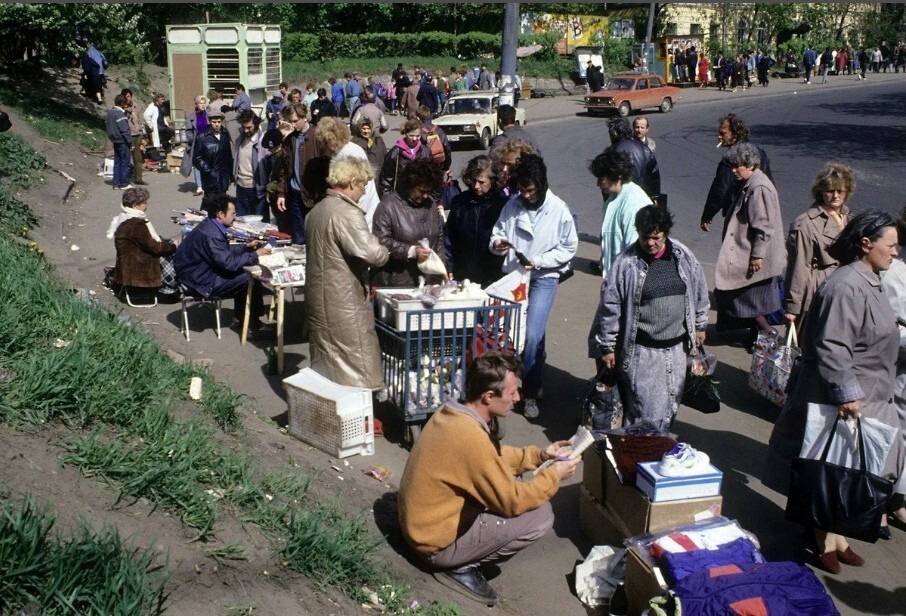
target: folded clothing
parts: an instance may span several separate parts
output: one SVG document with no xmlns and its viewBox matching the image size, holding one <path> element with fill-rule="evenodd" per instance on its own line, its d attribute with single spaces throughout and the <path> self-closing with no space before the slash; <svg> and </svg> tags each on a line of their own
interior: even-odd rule
<svg viewBox="0 0 906 616">
<path fill-rule="evenodd" d="M 714 549 L 699 549 L 691 551 L 677 552 L 666 552 L 658 559 L 659 563 L 673 582 L 678 582 L 699 571 L 719 566 L 747 563 L 764 563 L 765 559 L 749 538 L 743 537 L 719 546 Z"/>
</svg>

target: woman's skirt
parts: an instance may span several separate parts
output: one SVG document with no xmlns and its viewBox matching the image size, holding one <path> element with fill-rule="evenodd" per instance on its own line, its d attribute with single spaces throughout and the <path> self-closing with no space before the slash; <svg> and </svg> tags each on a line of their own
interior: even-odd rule
<svg viewBox="0 0 906 616">
<path fill-rule="evenodd" d="M 739 329 L 751 326 L 748 320 L 761 316 L 766 316 L 776 312 L 782 312 L 782 298 L 783 294 L 782 279 L 778 277 L 774 277 L 738 289 L 726 290 L 715 289 L 714 295 L 718 317 L 717 330 Z"/>
</svg>

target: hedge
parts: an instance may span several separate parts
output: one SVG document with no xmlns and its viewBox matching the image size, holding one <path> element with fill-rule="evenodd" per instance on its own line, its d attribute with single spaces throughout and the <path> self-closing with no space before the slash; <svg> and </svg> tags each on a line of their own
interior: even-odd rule
<svg viewBox="0 0 906 616">
<path fill-rule="evenodd" d="M 415 56 L 444 56 L 471 59 L 488 55 L 499 56 L 502 43 L 500 34 L 474 32 L 457 35 L 444 32 L 402 33 L 345 34 L 326 31 L 319 34 L 293 33 L 284 34 L 282 41 L 282 52 L 284 61 L 299 62 L 327 61 L 338 58 L 361 58 Z M 519 35 L 519 45 L 541 44 L 543 48 L 539 53 L 545 59 L 556 55 L 553 46 L 559 36 L 555 34 Z"/>
</svg>

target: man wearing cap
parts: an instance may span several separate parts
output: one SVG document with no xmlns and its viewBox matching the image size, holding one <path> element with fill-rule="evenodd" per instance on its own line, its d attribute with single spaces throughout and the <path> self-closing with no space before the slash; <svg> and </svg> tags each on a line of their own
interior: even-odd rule
<svg viewBox="0 0 906 616">
<path fill-rule="evenodd" d="M 232 180 L 233 160 L 230 138 L 224 126 L 224 112 L 217 109 L 210 109 L 207 114 L 209 123 L 207 130 L 197 137 L 193 145 L 192 156 L 193 165 L 199 170 L 202 182 L 202 188 L 205 194 L 212 193 L 226 193 Z"/>
<path fill-rule="evenodd" d="M 265 116 L 267 120 L 267 131 L 276 129 L 279 122 L 279 114 L 285 103 L 283 96 L 280 91 L 272 92 L 272 97 L 267 103 L 265 109 Z"/>
<path fill-rule="evenodd" d="M 487 605 L 495 605 L 499 597 L 483 575 L 481 566 L 506 560 L 544 536 L 553 525 L 554 515 L 550 501 L 559 489 L 562 481 L 575 473 L 580 460 L 558 459 L 561 448 L 569 446 L 569 441 L 557 441 L 543 449 L 533 446 L 519 448 L 501 444 L 490 428 L 491 420 L 506 417 L 520 398 L 519 390 L 521 367 L 516 357 L 490 351 L 476 358 L 468 369 L 465 381 L 464 404 L 449 400 L 430 418 L 412 449 L 400 481 L 399 496 L 399 518 L 405 540 L 433 570 L 438 581 L 465 596 Z M 537 470 L 533 478 L 521 480 L 521 474 Z M 550 464 L 538 472 L 539 465 L 550 460 Z"/>
<path fill-rule="evenodd" d="M 238 114 L 239 134 L 234 145 L 235 155 L 234 159 L 233 174 L 236 184 L 236 208 L 238 216 L 253 215 L 264 215 L 265 195 L 267 180 L 263 173 L 260 163 L 265 151 L 262 146 L 262 140 L 264 133 L 260 128 L 261 120 L 252 110 L 246 110 Z"/>
</svg>

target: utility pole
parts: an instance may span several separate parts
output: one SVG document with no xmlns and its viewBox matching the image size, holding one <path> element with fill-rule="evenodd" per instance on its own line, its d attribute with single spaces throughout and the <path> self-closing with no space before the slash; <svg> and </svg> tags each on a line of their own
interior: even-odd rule
<svg viewBox="0 0 906 616">
<path fill-rule="evenodd" d="M 519 23 L 519 3 L 506 3 L 504 9 L 504 17 L 502 35 L 501 78 L 498 84 L 499 94 L 499 104 L 514 105 L 514 90 L 516 62 L 516 51 Z"/>
<path fill-rule="evenodd" d="M 653 30 L 653 25 L 655 9 L 655 3 L 651 2 L 649 5 L 649 11 L 646 30 L 646 36 L 642 50 L 642 61 L 641 65 L 642 73 L 649 73 L 648 60 L 648 54 L 651 47 L 651 42 Z"/>
</svg>

